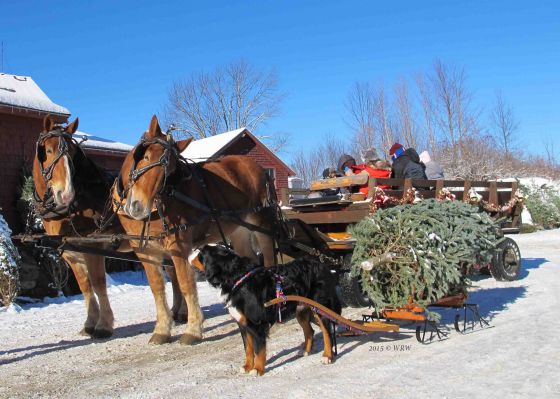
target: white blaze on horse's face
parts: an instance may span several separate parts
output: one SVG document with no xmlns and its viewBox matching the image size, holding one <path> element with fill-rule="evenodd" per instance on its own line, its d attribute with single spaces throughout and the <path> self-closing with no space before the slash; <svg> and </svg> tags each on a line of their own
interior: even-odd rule
<svg viewBox="0 0 560 399">
<path fill-rule="evenodd" d="M 72 174 L 70 166 L 70 161 L 67 155 L 63 155 L 56 163 L 53 168 L 52 176 L 48 184 L 50 185 L 54 198 L 55 204 L 59 206 L 68 206 L 73 202 L 75 195 L 72 179 Z M 58 153 L 57 145 L 47 149 L 47 155 L 45 164 L 50 164 L 51 160 L 54 160 Z M 58 140 L 64 140 L 60 137 L 53 141 L 58 142 Z"/>
<path fill-rule="evenodd" d="M 165 176 L 164 170 L 160 165 L 152 168 L 138 178 L 130 188 L 127 197 L 125 205 L 123 208 L 127 215 L 136 220 L 144 220 L 148 218 L 153 210 L 154 199 L 160 188 Z M 137 171 L 159 160 L 163 152 L 163 148 L 158 145 L 151 145 L 145 151 L 141 159 L 137 160 L 136 169 Z"/>
</svg>

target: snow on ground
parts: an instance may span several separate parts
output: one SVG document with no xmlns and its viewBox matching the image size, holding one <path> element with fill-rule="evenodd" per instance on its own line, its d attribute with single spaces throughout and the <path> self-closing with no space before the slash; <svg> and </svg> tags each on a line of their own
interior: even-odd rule
<svg viewBox="0 0 560 399">
<path fill-rule="evenodd" d="M 116 319 L 115 336 L 106 340 L 93 340 L 77 335 L 86 315 L 81 296 L 27 305 L 19 312 L 0 312 L 0 397 L 183 397 L 228 398 L 260 397 L 275 398 L 347 398 L 362 397 L 375 398 L 430 397 L 474 398 L 495 396 L 544 398 L 560 396 L 560 322 L 558 316 L 560 301 L 560 229 L 512 237 L 520 244 L 523 260 L 521 279 L 513 283 L 497 282 L 488 277 L 478 278 L 470 300 L 480 304 L 482 314 L 491 320 L 492 328 L 462 336 L 452 330 L 449 339 L 429 345 L 419 345 L 411 332 L 375 334 L 358 338 L 339 338 L 339 356 L 333 365 L 320 364 L 322 341 L 317 334 L 315 352 L 307 358 L 296 357 L 303 335 L 296 322 L 273 328 L 269 342 L 267 375 L 260 378 L 239 375 L 237 371 L 243 360 L 243 346 L 235 327 L 217 299 L 217 293 L 205 283 L 199 283 L 200 301 L 206 318 L 204 343 L 191 347 L 183 347 L 176 342 L 185 326 L 175 326 L 173 331 L 175 342 L 161 346 L 147 345 L 153 326 L 155 307 L 144 277 L 137 273 L 113 274 L 109 292 Z M 346 309 L 344 314 L 359 317 L 366 309 Z M 446 311 L 444 320 L 452 320 L 455 311 Z"/>
</svg>

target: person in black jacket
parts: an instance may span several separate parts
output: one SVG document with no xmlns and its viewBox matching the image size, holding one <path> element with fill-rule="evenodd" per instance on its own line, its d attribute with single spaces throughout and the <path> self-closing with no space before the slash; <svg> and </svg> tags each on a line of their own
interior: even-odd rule
<svg viewBox="0 0 560 399">
<path fill-rule="evenodd" d="M 418 154 L 414 148 L 405 149 L 400 143 L 395 143 L 391 148 L 389 152 L 393 160 L 391 178 L 427 179 L 425 173 L 424 166 L 420 163 L 420 159 Z"/>
</svg>

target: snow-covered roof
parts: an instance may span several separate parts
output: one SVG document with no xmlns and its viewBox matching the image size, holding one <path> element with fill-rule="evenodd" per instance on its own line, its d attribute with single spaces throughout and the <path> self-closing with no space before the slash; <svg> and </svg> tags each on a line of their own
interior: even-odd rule
<svg viewBox="0 0 560 399">
<path fill-rule="evenodd" d="M 191 159 L 196 162 L 204 161 L 215 155 L 234 140 L 247 129 L 241 128 L 235 130 L 212 136 L 191 142 L 187 148 L 182 152 L 182 156 L 188 159 Z"/>
<path fill-rule="evenodd" d="M 235 130 L 216 135 L 191 142 L 181 155 L 191 162 L 203 162 L 215 156 L 222 155 L 221 151 L 231 144 L 236 139 L 241 136 L 248 136 L 256 143 L 260 143 L 269 154 L 285 165 L 291 175 L 295 174 L 284 162 L 256 137 L 245 128 L 240 128 Z"/>
<path fill-rule="evenodd" d="M 133 146 L 123 143 L 103 138 L 86 133 L 78 131 L 73 136 L 79 143 L 85 135 L 88 139 L 80 145 L 84 148 L 109 150 L 123 152 L 129 152 L 133 147 Z"/>
<path fill-rule="evenodd" d="M 5 105 L 55 114 L 70 115 L 70 111 L 66 108 L 56 104 L 50 100 L 47 96 L 33 80 L 31 77 L 11 75 L 4 73 L 0 73 L 0 105 Z"/>
</svg>

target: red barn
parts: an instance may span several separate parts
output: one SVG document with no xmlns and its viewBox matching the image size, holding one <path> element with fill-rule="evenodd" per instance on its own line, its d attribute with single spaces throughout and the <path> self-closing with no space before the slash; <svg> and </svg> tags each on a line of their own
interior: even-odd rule
<svg viewBox="0 0 560 399">
<path fill-rule="evenodd" d="M 274 176 L 276 189 L 279 194 L 281 188 L 288 188 L 288 177 L 296 175 L 284 162 L 256 137 L 245 128 L 235 130 L 194 141 L 188 146 L 182 154 L 186 158 L 198 162 L 224 155 L 245 155 L 251 157 L 266 170 Z"/>
</svg>

